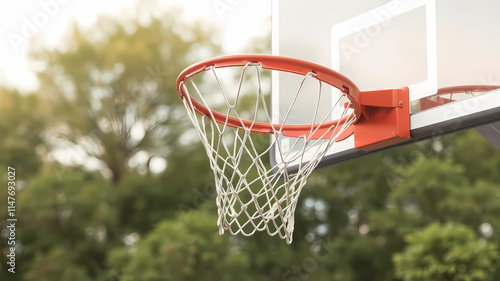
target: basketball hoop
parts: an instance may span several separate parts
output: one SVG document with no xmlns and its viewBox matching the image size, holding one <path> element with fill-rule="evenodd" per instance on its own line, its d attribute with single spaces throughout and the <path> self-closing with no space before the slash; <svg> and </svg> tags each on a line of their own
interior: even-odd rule
<svg viewBox="0 0 500 281">
<path fill-rule="evenodd" d="M 183 71 L 177 79 L 177 89 L 190 118 L 206 150 L 215 178 L 217 196 L 216 200 L 219 218 L 217 223 L 221 235 L 226 231 L 232 234 L 252 235 L 257 231 L 265 231 L 272 236 L 277 235 L 291 244 L 294 225 L 294 215 L 299 195 L 312 171 L 316 168 L 328 150 L 338 142 L 353 134 L 355 123 L 365 124 L 371 120 L 378 122 L 380 129 L 385 124 L 391 128 L 390 133 L 396 135 L 376 137 L 381 133 L 363 132 L 365 126 L 360 127 L 360 135 L 370 135 L 369 140 L 355 140 L 360 149 L 377 143 L 409 138 L 408 89 L 369 92 L 370 96 L 360 91 L 354 83 L 344 76 L 326 67 L 297 59 L 266 55 L 235 55 L 215 58 L 196 63 Z M 271 117 L 263 88 L 263 70 L 270 71 L 272 75 L 293 74 L 298 77 L 296 91 L 290 93 L 294 101 L 286 107 L 280 115 Z M 297 100 L 304 95 L 315 103 L 316 107 L 307 124 L 289 124 L 288 120 L 291 110 L 300 106 Z M 321 114 L 317 111 L 323 95 L 330 95 L 333 100 L 331 111 Z M 239 71 L 239 79 L 218 73 L 227 68 Z M 272 166 L 268 160 L 270 151 L 277 151 L 279 162 Z M 234 81 L 239 81 L 230 94 L 221 82 Z M 317 90 L 313 92 L 303 90 L 305 83 L 317 83 Z M 300 163 L 293 175 L 287 168 L 298 159 Z M 243 89 L 250 79 L 254 81 L 253 87 L 249 92 Z M 290 137 L 294 140 L 285 147 L 279 140 Z M 215 87 L 204 86 L 210 78 L 214 81 Z M 242 105 L 244 99 L 250 99 L 252 107 Z M 338 118 L 331 120 L 334 109 L 338 111 Z M 382 108 L 383 114 L 369 108 Z M 203 84 L 204 92 L 200 91 L 198 84 Z M 329 93 L 324 90 L 325 86 L 333 90 Z M 306 153 L 309 161 L 303 160 Z"/>
</svg>

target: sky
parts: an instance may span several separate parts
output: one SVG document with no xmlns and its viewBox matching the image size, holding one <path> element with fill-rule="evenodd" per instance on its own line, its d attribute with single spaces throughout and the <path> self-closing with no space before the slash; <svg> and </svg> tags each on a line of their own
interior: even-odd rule
<svg viewBox="0 0 500 281">
<path fill-rule="evenodd" d="M 65 36 L 69 33 L 74 22 L 85 28 L 92 26 L 100 15 L 107 15 L 115 17 L 133 16 L 139 12 L 141 6 L 155 1 L 151 0 L 26 0 L 22 1 L 0 1 L 0 85 L 15 88 L 24 92 L 37 91 L 38 83 L 33 70 L 37 67 L 28 60 L 28 46 L 57 48 L 64 45 Z M 234 53 L 244 48 L 249 43 L 249 39 L 261 35 L 270 23 L 271 1 L 266 0 L 155 0 L 164 9 L 176 6 L 183 8 L 184 16 L 188 19 L 206 20 L 211 22 L 221 29 L 224 35 L 223 44 L 225 52 Z"/>
</svg>

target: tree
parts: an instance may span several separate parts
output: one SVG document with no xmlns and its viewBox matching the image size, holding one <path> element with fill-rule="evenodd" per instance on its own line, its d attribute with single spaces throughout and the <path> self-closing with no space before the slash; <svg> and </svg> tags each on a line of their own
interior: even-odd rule
<svg viewBox="0 0 500 281">
<path fill-rule="evenodd" d="M 1 147 L 2 165 L 14 162 L 21 173 L 24 188 L 18 188 L 17 216 L 24 219 L 18 223 L 19 261 L 19 278 L 54 280 L 78 279 L 107 280 L 114 274 L 105 264 L 109 249 L 125 247 L 123 240 L 134 232 L 144 236 L 161 220 L 175 217 L 183 205 L 193 208 L 192 190 L 205 190 L 206 180 L 204 176 L 194 177 L 197 172 L 205 176 L 210 168 L 206 159 L 198 156 L 199 164 L 193 161 L 203 148 L 181 138 L 187 119 L 175 88 L 175 78 L 180 71 L 203 55 L 213 55 L 219 51 L 215 35 L 208 24 L 180 24 L 180 11 L 171 11 L 145 24 L 137 21 L 102 19 L 93 29 L 85 31 L 75 26 L 67 50 L 35 50 L 32 57 L 47 66 L 38 74 L 42 85 L 37 95 L 24 96 L 13 91 L 2 90 L 2 106 L 5 119 L 0 124 L 5 129 L 1 133 L 8 146 Z M 149 168 L 149 162 L 155 155 L 166 159 L 167 167 L 163 173 L 155 174 Z M 50 160 L 60 148 L 81 152 L 76 157 L 72 156 L 57 163 Z M 7 188 L 1 194 L 5 201 Z M 200 204 L 211 198 L 200 198 Z M 145 160 L 137 159 L 139 155 L 146 156 Z M 185 170 L 191 164 L 194 171 Z M 2 246 L 7 245 L 2 235 Z"/>
<path fill-rule="evenodd" d="M 226 237 L 219 236 L 216 224 L 217 218 L 214 214 L 203 209 L 180 214 L 175 220 L 166 220 L 160 223 L 143 239 L 137 244 L 135 249 L 119 250 L 113 252 L 110 257 L 110 263 L 115 269 L 123 268 L 123 274 L 119 277 L 126 280 L 134 278 L 138 280 L 239 280 L 253 280 L 248 278 L 249 261 L 247 256 L 239 250 L 237 244 Z"/>
<path fill-rule="evenodd" d="M 2 229 L 0 236 L 0 248 L 5 250 L 5 254 L 13 246 L 8 239 L 11 232 L 6 228 L 9 223 L 7 219 L 11 218 L 7 209 L 8 206 L 18 208 L 20 198 L 16 197 L 32 176 L 36 175 L 43 166 L 43 153 L 47 151 L 47 147 L 42 137 L 42 133 L 45 128 L 45 115 L 47 106 L 42 99 L 35 95 L 24 95 L 13 89 L 0 88 L 0 176 L 4 188 L 0 188 L 0 204 L 3 210 L 0 214 L 0 225 Z M 0 280 L 12 280 L 12 274 L 7 271 L 7 262 L 9 259 L 4 255 L 0 255 Z M 15 180 L 12 185 L 7 182 L 8 176 L 13 176 Z M 16 229 L 17 233 L 21 232 L 18 223 Z M 19 218 L 19 214 L 14 212 L 15 218 Z M 18 262 L 16 266 L 19 270 L 20 263 Z M 15 190 L 9 190 L 9 188 L 15 188 Z M 9 171 L 14 174 L 8 174 Z"/>
<path fill-rule="evenodd" d="M 206 24 L 181 25 L 177 19 L 181 16 L 179 11 L 171 11 L 158 18 L 151 18 L 149 24 L 145 25 L 136 20 L 124 24 L 108 18 L 101 18 L 98 24 L 90 30 L 85 31 L 75 25 L 67 51 L 47 50 L 34 52 L 33 58 L 40 61 L 47 66 L 38 73 L 41 84 L 39 93 L 53 103 L 54 110 L 51 121 L 51 143 L 55 143 L 55 147 L 67 147 L 81 150 L 81 156 L 66 160 L 65 165 L 84 166 L 89 160 L 97 160 L 104 171 L 109 172 L 114 183 L 118 183 L 129 169 L 128 162 L 135 155 L 140 152 L 147 155 L 148 159 L 155 155 L 166 157 L 174 150 L 170 147 L 181 134 L 173 132 L 180 132 L 187 120 L 181 113 L 183 109 L 176 92 L 175 79 L 180 71 L 199 57 L 201 52 L 205 55 L 211 56 L 218 52 L 219 47 L 214 42 L 213 30 Z"/>
<path fill-rule="evenodd" d="M 62 179 L 51 169 L 46 169 L 27 183 L 26 187 L 17 193 L 16 215 L 20 219 L 17 223 L 17 236 L 19 268 L 18 275 L 23 276 L 28 280 L 61 280 L 71 276 L 86 279 L 98 280 L 105 271 L 104 260 L 107 251 L 112 244 L 107 233 L 115 231 L 117 220 L 115 203 L 116 199 L 111 184 L 98 173 L 89 173 L 81 171 L 66 171 Z"/>
<path fill-rule="evenodd" d="M 395 275 L 393 255 L 403 250 L 406 244 L 404 238 L 408 235 L 424 229 L 427 225 L 437 222 L 451 222 L 460 223 L 497 245 L 499 237 L 497 230 L 500 225 L 499 199 L 500 193 L 497 182 L 498 173 L 491 172 L 500 162 L 500 153 L 473 130 L 457 134 L 422 142 L 362 158 L 319 170 L 312 174 L 301 196 L 302 203 L 298 207 L 295 237 L 294 241 L 298 241 L 297 235 L 311 239 L 323 239 L 330 236 L 328 247 L 336 249 L 323 264 L 332 274 L 332 280 L 398 280 Z M 499 275 L 498 264 L 493 264 L 491 274 L 493 281 Z M 460 151 L 476 151 L 475 157 L 465 157 Z"/>
<path fill-rule="evenodd" d="M 456 281 L 493 280 L 492 275 L 498 267 L 499 257 L 497 245 L 483 239 L 478 239 L 475 233 L 469 228 L 463 225 L 451 223 L 442 224 L 434 223 L 419 231 L 407 236 L 405 240 L 408 244 L 403 252 L 395 255 L 394 259 L 397 276 L 405 281 Z"/>
</svg>

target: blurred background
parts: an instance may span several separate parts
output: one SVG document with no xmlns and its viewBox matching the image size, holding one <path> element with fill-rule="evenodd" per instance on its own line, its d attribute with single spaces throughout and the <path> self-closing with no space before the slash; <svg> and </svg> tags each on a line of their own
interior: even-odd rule
<svg viewBox="0 0 500 281">
<path fill-rule="evenodd" d="M 216 0 L 154 1 L 147 0 L 97 1 L 42 0 L 0 3 L 0 173 L 2 181 L 0 192 L 0 240 L 3 253 L 0 257 L 0 280 L 242 280 L 500 280 L 500 152 L 473 130 L 433 139 L 319 170 L 313 173 L 301 195 L 297 210 L 293 245 L 263 233 L 250 237 L 218 235 L 213 174 L 201 143 L 186 129 L 191 126 L 175 88 L 176 77 L 185 67 L 199 60 L 218 55 L 238 53 L 270 53 L 271 1 Z M 9 166 L 16 170 L 16 274 L 8 271 L 9 244 L 7 171 Z"/>
</svg>

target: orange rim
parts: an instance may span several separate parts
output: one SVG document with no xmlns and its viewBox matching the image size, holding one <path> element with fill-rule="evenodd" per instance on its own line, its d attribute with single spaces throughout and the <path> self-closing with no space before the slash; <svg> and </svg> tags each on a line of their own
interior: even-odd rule
<svg viewBox="0 0 500 281">
<path fill-rule="evenodd" d="M 311 131 L 315 131 L 313 137 L 329 138 L 333 132 L 331 128 L 347 121 L 347 117 L 340 120 L 336 120 L 320 124 L 292 125 L 283 125 L 249 121 L 250 120 L 242 120 L 211 110 L 190 96 L 185 86 L 186 80 L 191 77 L 206 70 L 211 67 L 218 68 L 245 66 L 249 64 L 257 64 L 264 69 L 274 70 L 303 75 L 314 73 L 316 79 L 332 86 L 344 92 L 350 101 L 350 106 L 354 111 L 355 121 L 359 120 L 361 111 L 358 100 L 359 90 L 357 86 L 349 79 L 343 75 L 331 69 L 321 65 L 297 59 L 270 55 L 232 55 L 213 58 L 196 63 L 188 67 L 181 73 L 177 79 L 177 90 L 179 95 L 182 100 L 188 97 L 196 112 L 210 119 L 214 119 L 215 122 L 237 128 L 243 127 L 248 129 L 253 132 L 271 134 L 279 127 L 283 136 L 294 137 L 309 136 Z"/>
</svg>

